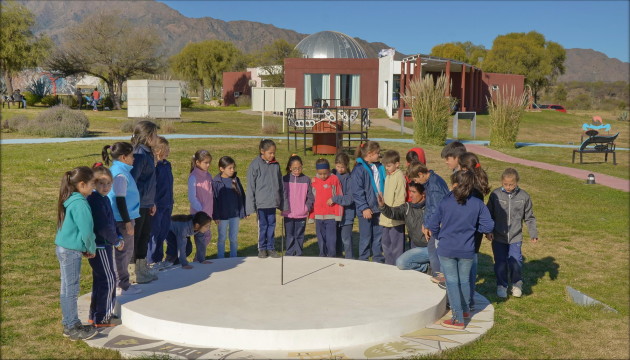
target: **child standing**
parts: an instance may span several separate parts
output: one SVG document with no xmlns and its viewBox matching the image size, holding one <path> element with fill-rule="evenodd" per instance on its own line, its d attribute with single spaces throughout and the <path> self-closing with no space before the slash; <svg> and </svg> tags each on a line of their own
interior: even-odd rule
<svg viewBox="0 0 630 360">
<path fill-rule="evenodd" d="M 294 256 L 301 256 L 303 251 L 304 235 L 306 220 L 313 206 L 314 200 L 311 185 L 311 180 L 302 173 L 303 167 L 302 159 L 298 155 L 294 154 L 288 160 L 286 171 L 287 174 L 283 177 L 284 197 L 285 204 L 283 213 L 286 238 L 286 250 L 285 255 Z"/>
<path fill-rule="evenodd" d="M 132 263 L 135 264 L 135 270 L 136 280 L 140 283 L 149 282 L 153 280 L 157 280 L 157 269 L 154 271 L 148 267 L 146 258 L 147 254 L 148 245 L 151 235 L 151 216 L 155 215 L 156 210 L 155 201 L 156 186 L 155 159 L 152 149 L 157 142 L 158 137 L 157 132 L 157 125 L 149 121 L 141 121 L 135 126 L 131 141 L 134 148 L 133 167 L 130 172 L 137 185 L 140 197 L 140 215 L 135 223 L 134 236 L 134 250 L 132 259 Z"/>
<path fill-rule="evenodd" d="M 156 176 L 156 188 L 155 199 L 156 211 L 151 220 L 151 236 L 148 248 L 148 260 L 153 265 L 153 269 L 160 269 L 173 265 L 168 262 L 163 262 L 164 252 L 163 246 L 170 227 L 170 221 L 174 203 L 173 192 L 173 177 L 171 164 L 167 159 L 170 153 L 169 143 L 166 138 L 159 136 L 156 144 L 153 149 L 157 162 L 155 170 Z"/>
<path fill-rule="evenodd" d="M 481 166 L 478 157 L 474 153 L 466 152 L 461 154 L 458 159 L 459 169 L 469 172 L 473 174 L 473 190 L 472 195 L 484 202 L 484 196 L 490 193 L 490 189 L 487 175 L 485 171 Z M 471 311 L 474 307 L 474 296 L 476 288 L 476 279 L 478 263 L 478 255 L 483 238 L 483 234 L 479 232 L 475 232 L 475 253 L 471 270 L 470 278 L 471 300 Z"/>
<path fill-rule="evenodd" d="M 202 211 L 200 211 L 192 215 L 178 215 L 172 216 L 169 231 L 167 237 L 167 242 L 169 245 L 167 249 L 167 261 L 180 264 L 185 269 L 191 269 L 194 267 L 188 263 L 187 257 L 192 251 L 192 244 L 188 245 L 190 242 L 189 237 L 198 234 L 203 234 L 209 231 L 212 219 L 209 215 Z"/>
<path fill-rule="evenodd" d="M 356 164 L 352 171 L 351 178 L 351 187 L 359 221 L 359 230 L 360 234 L 359 249 L 359 260 L 363 260 L 367 261 L 371 255 L 372 261 L 383 263 L 384 259 L 381 246 L 382 228 L 380 225 L 380 211 L 378 206 L 377 195 L 384 191 L 385 173 L 385 169 L 379 161 L 380 149 L 379 143 L 374 141 L 368 141 L 357 147 L 356 154 Z"/>
<path fill-rule="evenodd" d="M 339 179 L 343 195 L 334 195 L 329 205 L 333 203 L 341 205 L 344 209 L 341 221 L 337 222 L 337 255 L 341 256 L 343 250 L 346 259 L 353 259 L 352 231 L 356 210 L 350 186 L 349 157 L 345 152 L 341 152 L 336 155 L 335 162 L 335 169 L 332 170 L 333 174 Z"/>
<path fill-rule="evenodd" d="M 107 196 L 111 189 L 113 180 L 111 172 L 101 163 L 96 163 L 93 167 L 95 190 L 87 199 L 91 209 L 94 225 L 94 232 L 96 236 L 96 256 L 88 260 L 92 270 L 93 279 L 91 300 L 88 320 L 96 327 L 106 327 L 119 325 L 120 321 L 112 317 L 116 296 L 116 274 L 114 266 L 114 248 L 120 251 L 124 248 L 123 236 L 118 234 L 111 204 Z"/>
<path fill-rule="evenodd" d="M 529 194 L 518 187 L 519 173 L 514 168 L 506 168 L 501 177 L 502 187 L 493 191 L 489 198 L 487 206 L 495 223 L 495 230 L 486 236 L 492 241 L 492 247 L 495 261 L 494 268 L 497 280 L 497 295 L 502 298 L 506 298 L 508 285 L 511 279 L 512 287 L 512 295 L 516 297 L 522 297 L 522 259 L 523 221 L 527 224 L 529 235 L 533 243 L 537 243 L 538 237 L 536 223 L 532 208 L 532 202 Z"/>
<path fill-rule="evenodd" d="M 237 177 L 235 160 L 228 156 L 223 156 L 218 161 L 219 172 L 213 180 L 214 204 L 214 208 L 213 213 L 214 219 L 219 221 L 218 226 L 218 245 L 217 258 L 224 258 L 225 248 L 225 244 L 229 228 L 230 257 L 237 257 L 238 243 L 238 235 L 240 219 L 245 218 L 245 193 L 239 178 Z"/>
<path fill-rule="evenodd" d="M 135 182 L 130 173 L 134 159 L 133 146 L 126 142 L 118 142 L 110 146 L 105 146 L 102 151 L 102 158 L 106 165 L 112 164 L 110 169 L 113 179 L 113 185 L 108 194 L 118 232 L 122 234 L 125 245 L 123 249 L 116 249 L 115 254 L 116 268 L 118 276 L 117 295 L 137 294 L 142 291 L 138 288 L 131 285 L 132 281 L 129 270 L 131 267 L 130 262 L 134 249 L 134 231 L 135 219 L 139 218 L 140 196 Z M 139 282 L 147 282 L 151 280 L 140 277 Z"/>
<path fill-rule="evenodd" d="M 398 152 L 394 150 L 389 150 L 384 153 L 383 160 L 387 175 L 385 181 L 383 196 L 385 204 L 391 207 L 396 207 L 405 203 L 406 195 L 406 181 L 400 169 L 400 156 Z M 404 244 L 405 222 L 401 220 L 394 220 L 382 214 L 381 213 L 380 224 L 383 228 L 382 239 L 382 247 L 384 254 L 386 264 L 394 265 L 397 259 L 404 251 Z"/>
<path fill-rule="evenodd" d="M 411 181 L 419 183 L 424 186 L 426 197 L 426 202 L 423 220 L 423 224 L 422 229 L 428 241 L 427 248 L 431 265 L 432 281 L 439 284 L 445 281 L 444 277 L 441 273 L 439 257 L 436 251 L 436 238 L 429 236 L 426 225 L 431 217 L 437 210 L 439 203 L 449 192 L 446 182 L 437 174 L 433 170 L 429 170 L 422 162 L 412 162 L 408 168 L 407 172 L 407 176 Z"/>
<path fill-rule="evenodd" d="M 199 150 L 192 156 L 190 173 L 188 181 L 188 196 L 190 203 L 190 211 L 192 215 L 202 211 L 212 218 L 214 207 L 214 198 L 212 182 L 212 177 L 208 170 L 212 161 L 212 157 L 207 150 Z M 211 262 L 205 259 L 206 255 L 206 249 L 211 240 L 211 231 L 209 226 L 205 232 L 197 232 L 194 237 L 196 249 L 194 260 L 201 263 L 206 264 Z"/>
<path fill-rule="evenodd" d="M 316 231 L 320 253 L 319 251 L 319 256 L 332 257 L 336 257 L 336 235 L 337 221 L 341 221 L 343 209 L 340 205 L 336 204 L 332 201 L 332 197 L 343 195 L 340 182 L 336 176 L 331 174 L 330 167 L 328 160 L 321 158 L 316 161 L 316 176 L 312 181 L 312 192 L 314 196 L 314 202 L 313 211 L 311 216 L 315 219 Z"/>
<path fill-rule="evenodd" d="M 432 235 L 440 241 L 437 250 L 442 270 L 446 279 L 447 294 L 452 311 L 452 318 L 443 321 L 442 325 L 450 328 L 465 329 L 464 318 L 470 317 L 470 275 L 474 254 L 474 240 L 475 232 L 488 233 L 493 231 L 494 223 L 487 208 L 483 202 L 472 195 L 474 183 L 473 174 L 469 172 L 457 171 L 452 175 L 453 191 L 446 196 L 440 203 L 436 212 L 426 225 Z"/>
<path fill-rule="evenodd" d="M 255 158 L 249 165 L 247 173 L 246 215 L 256 214 L 258 218 L 258 226 L 259 230 L 258 243 L 258 258 L 266 258 L 269 256 L 276 258 L 281 257 L 275 250 L 274 238 L 276 221 L 276 209 L 283 210 L 283 188 L 282 177 L 279 165 L 275 158 L 276 145 L 271 139 L 262 139 L 259 145 L 259 149 L 260 155 Z"/>
<path fill-rule="evenodd" d="M 60 266 L 61 277 L 60 292 L 60 302 L 62 313 L 63 335 L 73 340 L 88 340 L 97 334 L 96 329 L 92 326 L 82 324 L 78 317 L 78 307 L 77 302 L 80 288 L 79 284 L 81 269 L 81 257 L 94 258 L 96 250 L 94 225 L 90 208 L 86 198 L 93 191 L 93 171 L 88 167 L 83 166 L 67 171 L 62 178 L 61 183 L 57 208 L 57 233 L 55 239 L 56 253 Z"/>
</svg>

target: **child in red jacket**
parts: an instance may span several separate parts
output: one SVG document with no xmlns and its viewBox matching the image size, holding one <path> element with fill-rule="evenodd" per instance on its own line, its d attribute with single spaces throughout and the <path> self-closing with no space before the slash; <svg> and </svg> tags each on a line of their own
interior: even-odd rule
<svg viewBox="0 0 630 360">
<path fill-rule="evenodd" d="M 335 175 L 331 174 L 329 161 L 325 159 L 320 159 L 316 161 L 316 171 L 317 175 L 312 181 L 312 191 L 315 199 L 313 210 L 310 217 L 315 219 L 317 239 L 320 251 L 319 256 L 332 257 L 336 256 L 336 222 L 341 220 L 343 212 L 343 206 L 336 204 L 332 201 L 333 196 L 339 195 L 343 195 L 342 190 L 341 183 Z"/>
</svg>

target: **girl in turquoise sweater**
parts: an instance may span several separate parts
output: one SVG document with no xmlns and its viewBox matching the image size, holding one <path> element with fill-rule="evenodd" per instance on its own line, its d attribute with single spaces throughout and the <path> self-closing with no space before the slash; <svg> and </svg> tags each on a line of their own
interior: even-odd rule
<svg viewBox="0 0 630 360">
<path fill-rule="evenodd" d="M 62 177 L 58 203 L 57 232 L 55 240 L 57 257 L 60 265 L 61 274 L 60 301 L 62 313 L 63 335 L 73 340 L 87 340 L 97 334 L 93 326 L 82 324 L 78 317 L 78 307 L 77 303 L 79 292 L 79 284 L 81 268 L 81 257 L 94 258 L 96 251 L 95 236 L 93 228 L 93 220 L 91 210 L 86 198 L 94 190 L 93 179 L 93 172 L 89 167 L 81 166 L 66 172 Z"/>
</svg>

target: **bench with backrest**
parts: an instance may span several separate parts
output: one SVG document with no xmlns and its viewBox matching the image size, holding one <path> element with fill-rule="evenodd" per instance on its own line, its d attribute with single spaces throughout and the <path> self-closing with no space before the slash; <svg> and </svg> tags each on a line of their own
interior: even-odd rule
<svg viewBox="0 0 630 360">
<path fill-rule="evenodd" d="M 13 104 L 13 105 L 17 104 L 19 109 L 23 107 L 23 103 L 22 100 L 14 100 L 12 97 L 8 96 L 2 96 L 1 100 L 2 102 L 2 108 L 4 108 L 6 103 L 7 108 L 11 109 L 10 108 L 10 105 Z"/>
<path fill-rule="evenodd" d="M 601 153 L 605 154 L 605 162 L 607 162 L 608 154 L 611 153 L 613 154 L 613 164 L 616 165 L 616 156 L 615 149 L 616 145 L 614 142 L 620 133 L 618 133 L 612 136 L 606 136 L 596 135 L 588 137 L 587 139 L 583 141 L 579 149 L 573 149 L 573 158 L 572 162 L 575 163 L 575 157 L 576 153 L 580 153 L 580 164 L 584 163 L 583 162 L 583 153 Z M 594 145 L 590 148 L 589 145 Z"/>
</svg>

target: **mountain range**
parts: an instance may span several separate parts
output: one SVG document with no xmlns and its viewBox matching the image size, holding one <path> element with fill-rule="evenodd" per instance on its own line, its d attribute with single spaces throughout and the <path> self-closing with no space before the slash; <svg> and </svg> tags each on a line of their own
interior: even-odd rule
<svg viewBox="0 0 630 360">
<path fill-rule="evenodd" d="M 85 17 L 97 12 L 118 11 L 121 16 L 143 27 L 155 27 L 163 40 L 164 52 L 168 55 L 177 54 L 187 43 L 214 39 L 233 42 L 240 50 L 247 53 L 256 51 L 278 39 L 284 39 L 290 43 L 296 44 L 308 35 L 287 29 L 282 29 L 270 24 L 247 21 L 224 21 L 210 17 L 196 18 L 188 18 L 165 4 L 151 0 L 133 1 L 40 1 L 18 0 L 34 14 L 36 21 L 34 29 L 36 33 L 45 33 L 52 38 L 54 42 L 59 43 L 63 40 L 63 33 L 66 28 L 80 23 Z M 591 49 L 566 49 L 565 74 L 559 77 L 560 82 L 573 81 L 629 81 L 629 64 Z M 377 57 L 378 51 L 393 47 L 381 42 L 369 42 L 363 39 L 354 38 L 364 49 L 368 57 Z M 396 52 L 395 59 L 399 60 L 407 55 Z"/>
</svg>

